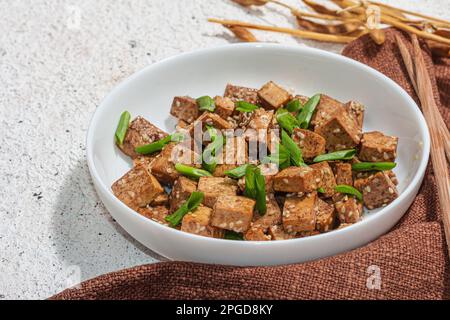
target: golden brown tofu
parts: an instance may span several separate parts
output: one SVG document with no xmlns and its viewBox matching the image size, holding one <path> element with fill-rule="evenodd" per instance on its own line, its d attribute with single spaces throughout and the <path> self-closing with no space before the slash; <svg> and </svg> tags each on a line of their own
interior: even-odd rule
<svg viewBox="0 0 450 320">
<path fill-rule="evenodd" d="M 224 119 L 229 119 L 227 118 L 231 117 L 234 112 L 235 108 L 235 104 L 230 98 L 226 97 L 224 97 L 216 96 L 214 99 L 216 108 L 214 112 Z"/>
<path fill-rule="evenodd" d="M 360 130 L 362 131 L 364 116 L 365 107 L 361 103 L 354 101 L 348 101 L 344 106 L 344 107 L 350 115 L 352 117 L 355 119 L 359 129 Z"/>
<path fill-rule="evenodd" d="M 151 170 L 153 175 L 162 183 L 168 185 L 172 185 L 175 181 L 180 175 L 175 168 L 175 163 L 180 163 L 195 167 L 199 167 L 200 165 L 199 156 L 189 149 L 185 148 L 181 144 L 171 143 L 167 145 L 153 162 L 151 166 Z"/>
<path fill-rule="evenodd" d="M 170 195 L 170 212 L 172 213 L 179 209 L 183 205 L 185 201 L 187 201 L 191 194 L 197 190 L 197 183 L 190 179 L 183 176 L 180 176 L 175 182 L 173 186 L 172 191 Z"/>
<path fill-rule="evenodd" d="M 122 151 L 133 159 L 143 156 L 135 152 L 135 149 L 138 147 L 149 144 L 162 139 L 166 137 L 167 133 L 158 128 L 142 117 L 136 117 L 130 124 L 124 139 L 123 145 L 119 146 Z"/>
<path fill-rule="evenodd" d="M 313 159 L 317 156 L 325 153 L 325 148 L 326 142 L 324 138 L 318 134 L 313 132 L 313 131 L 296 128 L 293 133 L 293 139 L 299 147 L 301 149 L 303 158 L 307 161 L 309 161 Z"/>
<path fill-rule="evenodd" d="M 362 215 L 363 211 L 363 207 L 362 203 L 355 198 L 351 196 L 345 195 L 342 196 L 340 201 L 335 202 L 335 206 L 338 219 L 342 223 L 351 223 L 349 224 L 355 223 L 359 221 Z"/>
<path fill-rule="evenodd" d="M 249 228 L 252 221 L 254 208 L 256 203 L 254 200 L 244 197 L 232 195 L 222 195 L 218 197 L 214 207 L 211 225 L 223 229 L 229 230 L 240 233 L 246 232 Z"/>
<path fill-rule="evenodd" d="M 272 110 L 266 110 L 262 108 L 259 108 L 252 112 L 251 115 L 250 119 L 247 126 L 247 129 L 252 129 L 256 131 L 259 130 L 267 130 L 272 121 L 274 115 L 274 111 Z"/>
<path fill-rule="evenodd" d="M 364 133 L 361 142 L 361 147 L 359 155 L 359 159 L 363 161 L 374 162 L 394 162 L 396 158 L 397 154 L 397 148 L 398 138 L 393 136 L 387 136 L 380 132 L 376 131 L 374 132 Z"/>
<path fill-rule="evenodd" d="M 369 177 L 363 188 L 363 195 L 364 203 L 368 209 L 372 209 L 381 207 L 385 206 L 390 203 L 398 197 L 398 192 L 395 185 L 391 180 L 387 174 L 383 172 L 379 172 L 374 175 Z"/>
<path fill-rule="evenodd" d="M 316 230 L 323 232 L 327 232 L 332 230 L 335 222 L 335 210 L 334 205 L 326 202 L 319 198 L 318 198 L 315 204 L 314 208 L 316 216 Z"/>
<path fill-rule="evenodd" d="M 177 118 L 184 121 L 189 124 L 198 118 L 200 114 L 200 112 L 195 99 L 187 96 L 181 97 L 175 97 L 173 101 L 170 113 Z"/>
<path fill-rule="evenodd" d="M 353 184 L 352 171 L 352 165 L 349 163 L 336 163 L 334 165 L 335 177 L 337 186 L 338 185 L 347 185 L 352 186 Z"/>
<path fill-rule="evenodd" d="M 313 168 L 309 167 L 290 167 L 283 170 L 279 173 L 273 178 L 273 187 L 275 191 L 284 192 L 294 193 L 305 192 L 311 192 L 317 190 L 318 184 L 320 178 L 317 173 Z"/>
<path fill-rule="evenodd" d="M 147 218 L 164 225 L 168 225 L 168 223 L 165 219 L 169 214 L 168 208 L 164 206 L 156 206 L 154 207 L 150 207 L 138 208 L 137 211 L 139 213 Z"/>
<path fill-rule="evenodd" d="M 281 224 L 282 218 L 281 210 L 273 194 L 268 194 L 266 201 L 267 210 L 266 214 L 262 216 L 258 214 L 254 216 L 254 221 L 253 219 L 252 227 L 262 228 L 265 233 L 269 227 L 275 225 Z"/>
<path fill-rule="evenodd" d="M 254 104 L 259 104 L 259 100 L 257 92 L 257 89 L 250 88 L 232 85 L 228 84 L 225 90 L 224 97 L 226 97 L 230 98 L 233 102 L 241 101 L 245 101 Z"/>
<path fill-rule="evenodd" d="M 326 142 L 326 149 L 330 152 L 341 150 L 350 149 L 355 147 L 359 144 L 360 140 L 361 132 L 356 123 L 354 119 L 350 117 L 348 113 L 344 111 L 345 112 L 334 115 L 330 120 L 315 128 L 315 132 L 325 138 Z"/>
<path fill-rule="evenodd" d="M 159 194 L 150 204 L 150 207 L 167 206 L 168 206 L 169 202 L 169 198 L 168 194 L 164 192 L 164 193 Z"/>
<path fill-rule="evenodd" d="M 146 156 L 140 156 L 134 159 L 133 160 L 133 166 L 136 167 L 136 166 L 143 165 L 149 168 L 151 167 L 151 163 L 156 159 L 157 155 L 156 152 L 155 154 Z"/>
<path fill-rule="evenodd" d="M 132 169 L 112 185 L 112 190 L 115 196 L 125 204 L 131 208 L 136 210 L 137 208 L 146 206 L 150 203 L 160 194 L 164 191 L 160 184 L 143 164 Z"/>
<path fill-rule="evenodd" d="M 317 163 L 310 166 L 312 168 L 317 171 L 318 179 L 318 185 L 317 183 L 318 188 L 323 188 L 325 192 L 321 194 L 323 195 L 322 196 L 329 198 L 327 197 L 332 197 L 335 193 L 336 181 L 332 170 L 328 162 L 324 161 L 324 162 Z"/>
<path fill-rule="evenodd" d="M 181 231 L 182 231 L 207 237 L 216 238 L 223 238 L 224 234 L 224 230 L 211 226 L 210 224 L 212 213 L 212 209 L 204 206 L 199 206 L 197 209 L 190 213 L 186 214 L 183 218 L 181 227 Z"/>
<path fill-rule="evenodd" d="M 271 236 L 265 234 L 264 229 L 263 229 L 260 227 L 251 226 L 248 230 L 244 235 L 244 239 L 248 241 L 269 241 L 271 240 Z"/>
<path fill-rule="evenodd" d="M 335 115 L 345 112 L 346 110 L 343 104 L 340 102 L 322 93 L 319 103 L 316 108 L 311 120 L 311 124 L 315 127 L 320 126 L 325 123 L 332 119 Z"/>
<path fill-rule="evenodd" d="M 187 128 L 188 133 L 196 140 L 200 137 L 200 141 L 203 138 L 202 133 L 206 130 L 206 125 L 210 125 L 217 129 L 222 130 L 233 129 L 233 126 L 226 120 L 221 117 L 217 114 L 208 112 L 205 112 L 195 121 Z M 201 135 L 198 138 L 197 135 Z"/>
<path fill-rule="evenodd" d="M 316 213 L 314 209 L 317 198 L 317 192 L 312 192 L 300 197 L 299 196 L 287 197 L 284 205 L 283 214 L 283 226 L 285 230 L 289 233 L 293 232 L 297 232 L 314 231 L 316 226 Z"/>
<path fill-rule="evenodd" d="M 226 177 L 200 177 L 198 184 L 198 191 L 199 191 L 204 193 L 204 199 L 203 204 L 209 207 L 213 208 L 219 196 L 226 195 L 230 195 L 232 196 L 237 194 L 238 187 L 236 181 L 230 178 Z"/>
<path fill-rule="evenodd" d="M 222 149 L 222 153 L 218 159 L 218 164 L 213 174 L 214 176 L 219 177 L 225 177 L 225 171 L 234 169 L 239 166 L 248 163 L 248 148 L 247 143 L 244 137 L 235 137 L 231 138 L 227 138 L 226 143 Z"/>
<path fill-rule="evenodd" d="M 290 233 L 285 231 L 282 225 L 275 225 L 270 227 L 269 228 L 269 235 L 271 236 L 271 240 L 278 241 L 283 240 L 287 240 L 296 238 L 297 236 L 296 232 L 292 232 Z"/>
<path fill-rule="evenodd" d="M 275 82 L 270 81 L 263 86 L 258 92 L 258 95 L 261 101 L 263 106 L 268 109 L 273 109 L 277 110 L 278 109 L 291 100 L 292 97 L 290 93 L 281 87 L 274 83 Z"/>
</svg>

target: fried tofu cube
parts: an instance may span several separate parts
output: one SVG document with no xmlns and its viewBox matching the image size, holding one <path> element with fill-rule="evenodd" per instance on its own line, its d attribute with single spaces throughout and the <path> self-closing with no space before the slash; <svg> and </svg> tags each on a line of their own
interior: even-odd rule
<svg viewBox="0 0 450 320">
<path fill-rule="evenodd" d="M 363 126 L 364 116 L 365 107 L 361 103 L 354 101 L 348 101 L 344 106 L 344 107 L 352 118 L 355 119 L 359 129 L 360 130 L 362 131 Z"/>
<path fill-rule="evenodd" d="M 271 236 L 266 234 L 265 233 L 263 228 L 254 226 L 251 226 L 248 230 L 244 235 L 244 239 L 248 241 L 269 241 L 271 240 Z"/>
<path fill-rule="evenodd" d="M 398 138 L 393 136 L 389 136 L 377 131 L 372 132 L 364 133 L 361 141 L 361 149 L 359 155 L 359 159 L 363 161 L 374 162 L 394 162 L 396 158 L 397 154 L 397 148 Z"/>
<path fill-rule="evenodd" d="M 170 114 L 181 120 L 182 120 L 189 124 L 199 117 L 200 113 L 196 100 L 190 97 L 186 96 L 179 97 L 174 98 L 171 109 Z"/>
<path fill-rule="evenodd" d="M 317 172 L 313 168 L 309 167 L 290 167 L 283 170 L 276 175 L 273 179 L 273 187 L 275 191 L 284 192 L 294 193 L 305 192 L 310 192 L 315 191 L 318 187 L 318 179 L 320 179 Z"/>
<path fill-rule="evenodd" d="M 189 198 L 193 192 L 197 191 L 197 183 L 190 179 L 183 176 L 180 176 L 175 182 L 173 186 L 172 191 L 170 195 L 170 212 L 172 213 L 179 209 Z"/>
<path fill-rule="evenodd" d="M 325 192 L 321 194 L 325 197 L 332 197 L 335 193 L 336 181 L 332 170 L 328 162 L 324 161 L 324 162 L 317 163 L 310 166 L 312 168 L 317 171 L 318 178 L 319 180 L 318 184 L 318 188 L 323 188 Z"/>
<path fill-rule="evenodd" d="M 150 204 L 150 208 L 151 207 L 168 206 L 169 202 L 169 198 L 168 194 L 164 192 L 164 193 L 159 194 Z"/>
<path fill-rule="evenodd" d="M 182 231 L 206 237 L 215 238 L 224 238 L 224 230 L 214 227 L 210 225 L 212 214 L 212 209 L 204 206 L 200 206 L 192 212 L 187 214 L 183 217 L 181 227 L 181 231 Z"/>
<path fill-rule="evenodd" d="M 262 108 L 261 108 L 254 110 L 251 114 L 250 120 L 247 126 L 247 129 L 260 130 L 267 130 L 269 127 L 271 123 L 274 116 L 274 111 L 272 110 L 266 110 Z"/>
<path fill-rule="evenodd" d="M 311 123 L 314 127 L 318 127 L 332 119 L 336 114 L 344 113 L 345 109 L 344 105 L 340 102 L 322 93 L 320 100 L 311 119 Z"/>
<path fill-rule="evenodd" d="M 230 98 L 226 97 L 224 97 L 216 96 L 214 99 L 216 108 L 214 112 L 224 119 L 229 119 L 227 118 L 231 117 L 234 112 L 235 108 L 235 104 Z"/>
<path fill-rule="evenodd" d="M 243 164 L 248 163 L 248 148 L 247 143 L 244 137 L 233 137 L 231 138 L 226 138 L 226 142 L 222 150 L 221 157 L 217 157 L 218 159 L 218 164 L 213 174 L 214 176 L 219 177 L 226 177 L 225 171 L 234 169 Z"/>
<path fill-rule="evenodd" d="M 296 232 L 293 232 L 289 233 L 285 231 L 282 225 L 275 225 L 270 227 L 269 228 L 269 236 L 270 234 L 272 240 L 276 241 L 293 239 L 297 237 Z"/>
<path fill-rule="evenodd" d="M 300 196 L 287 197 L 284 206 L 282 219 L 283 223 L 284 230 L 289 233 L 293 232 L 297 232 L 314 231 L 316 227 L 316 213 L 314 209 L 317 198 L 317 192 L 312 192 L 300 197 Z"/>
<path fill-rule="evenodd" d="M 164 206 L 158 206 L 152 207 L 148 206 L 150 207 L 138 208 L 137 211 L 138 213 L 147 218 L 164 225 L 168 225 L 168 223 L 165 219 L 169 214 L 168 208 Z"/>
<path fill-rule="evenodd" d="M 361 132 L 356 123 L 354 119 L 350 117 L 348 113 L 345 110 L 343 113 L 335 114 L 330 120 L 315 128 L 315 132 L 325 138 L 326 142 L 326 149 L 330 152 L 348 149 L 356 147 L 359 144 Z"/>
<path fill-rule="evenodd" d="M 352 165 L 349 163 L 336 163 L 334 166 L 335 177 L 337 186 L 338 185 L 347 185 L 352 186 L 353 184 L 352 169 Z"/>
<path fill-rule="evenodd" d="M 359 221 L 362 215 L 363 211 L 363 204 L 353 197 L 346 195 L 339 195 L 341 196 L 339 201 L 335 202 L 335 206 L 338 219 L 342 223 L 347 223 L 351 224 L 355 223 Z"/>
<path fill-rule="evenodd" d="M 291 100 L 292 97 L 290 93 L 281 87 L 274 83 L 275 82 L 270 81 L 263 86 L 258 92 L 258 95 L 261 100 L 263 106 L 268 109 L 273 109 L 277 110 L 278 109 Z"/>
<path fill-rule="evenodd" d="M 224 97 L 230 98 L 233 102 L 241 101 L 245 101 L 254 104 L 259 104 L 259 100 L 258 96 L 257 89 L 250 88 L 232 85 L 228 84 L 225 90 Z"/>
<path fill-rule="evenodd" d="M 134 159 L 143 156 L 135 152 L 135 149 L 138 147 L 149 144 L 162 139 L 166 137 L 167 133 L 158 128 L 142 117 L 136 117 L 130 124 L 124 139 L 123 145 L 119 145 L 119 148 L 127 155 Z"/>
<path fill-rule="evenodd" d="M 316 230 L 323 232 L 327 232 L 333 229 L 335 221 L 335 209 L 334 205 L 326 202 L 319 198 L 318 198 L 315 204 L 314 208 L 316 216 Z"/>
<path fill-rule="evenodd" d="M 187 130 L 192 137 L 197 138 L 193 135 L 203 133 L 207 125 L 213 126 L 215 128 L 221 130 L 233 129 L 233 126 L 227 121 L 221 117 L 217 114 L 208 112 L 205 112 L 193 123 L 189 126 Z M 203 137 L 202 135 L 198 138 L 202 139 Z"/>
<path fill-rule="evenodd" d="M 175 163 L 180 163 L 185 164 L 190 166 L 199 167 L 201 162 L 199 159 L 200 156 L 193 151 L 183 146 L 182 144 L 171 143 L 167 145 L 153 162 L 151 166 L 151 170 L 153 175 L 162 183 L 167 185 L 171 185 L 177 180 L 180 175 L 175 168 Z"/>
<path fill-rule="evenodd" d="M 372 209 L 381 207 L 385 206 L 390 203 L 398 197 L 398 192 L 395 185 L 391 180 L 387 174 L 383 172 L 379 172 L 374 175 L 370 176 L 364 186 L 363 191 L 363 195 L 364 203 L 368 209 Z"/>
<path fill-rule="evenodd" d="M 233 195 L 219 195 L 215 204 L 213 214 L 210 225 L 223 229 L 229 230 L 240 233 L 246 232 L 250 227 L 252 221 L 254 208 L 256 203 L 254 200 L 244 197 Z"/>
<path fill-rule="evenodd" d="M 208 207 L 213 208 L 218 198 L 223 195 L 228 195 L 233 196 L 237 194 L 238 188 L 237 183 L 235 180 L 225 177 L 200 177 L 198 184 L 198 191 L 204 192 L 204 199 L 203 203 Z"/>
<path fill-rule="evenodd" d="M 151 167 L 152 162 L 156 159 L 157 155 L 158 154 L 152 154 L 154 155 L 150 155 L 140 156 L 134 159 L 133 160 L 133 166 L 136 167 L 136 166 L 143 165 L 149 168 Z"/>
<path fill-rule="evenodd" d="M 281 210 L 273 194 L 268 194 L 266 201 L 267 210 L 265 215 L 259 216 L 261 215 L 256 215 L 252 223 L 252 227 L 261 228 L 265 233 L 270 226 L 281 224 L 282 218 Z"/>
<path fill-rule="evenodd" d="M 132 169 L 112 185 L 112 191 L 116 197 L 129 207 L 136 210 L 137 208 L 146 206 L 150 203 L 159 195 L 164 192 L 163 188 L 155 177 L 150 172 L 147 167 L 140 165 Z"/>
<path fill-rule="evenodd" d="M 318 134 L 312 131 L 298 128 L 295 128 L 292 136 L 294 141 L 299 147 L 302 151 L 302 155 L 305 160 L 309 161 L 313 159 L 317 156 L 325 153 L 325 148 L 326 142 L 324 138 Z"/>
</svg>

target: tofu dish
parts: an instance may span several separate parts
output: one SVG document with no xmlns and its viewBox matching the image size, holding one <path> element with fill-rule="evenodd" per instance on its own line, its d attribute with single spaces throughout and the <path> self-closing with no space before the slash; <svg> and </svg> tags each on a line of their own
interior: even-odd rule
<svg viewBox="0 0 450 320">
<path fill-rule="evenodd" d="M 365 211 L 387 206 L 398 197 L 396 174 L 392 171 L 396 165 L 398 138 L 378 131 L 363 132 L 364 106 L 356 101 L 342 102 L 320 93 L 310 97 L 295 94 L 272 81 L 257 89 L 227 84 L 223 96 L 194 98 L 187 96 L 174 97 L 170 113 L 179 120 L 172 134 L 165 132 L 140 115 L 133 120 L 128 110 L 122 113 L 115 134 L 115 141 L 118 148 L 133 161 L 133 168 L 111 186 L 114 196 L 141 215 L 166 226 L 200 236 L 232 240 L 259 241 L 277 241 L 312 236 L 344 228 L 361 220 Z"/>
</svg>

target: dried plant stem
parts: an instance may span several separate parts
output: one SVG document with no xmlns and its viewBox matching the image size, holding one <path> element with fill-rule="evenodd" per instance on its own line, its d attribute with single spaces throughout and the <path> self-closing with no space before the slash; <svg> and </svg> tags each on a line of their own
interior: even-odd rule
<svg viewBox="0 0 450 320">
<path fill-rule="evenodd" d="M 383 16 L 381 17 L 382 23 L 392 24 L 391 25 L 396 27 L 398 27 L 397 28 L 414 34 L 422 38 L 423 38 L 436 41 L 450 45 L 450 39 L 445 38 L 440 36 L 416 29 L 416 28 L 401 22 L 389 16 Z"/>
<path fill-rule="evenodd" d="M 369 3 L 375 5 L 389 9 L 401 12 L 410 15 L 422 18 L 427 20 L 436 22 L 441 23 L 445 25 L 449 28 L 450 28 L 450 22 L 443 19 L 435 18 L 430 16 L 415 12 L 399 8 L 394 7 L 386 4 L 380 3 L 376 1 L 369 1 Z"/>
<path fill-rule="evenodd" d="M 445 143 L 446 137 L 441 132 L 439 122 L 440 114 L 433 96 L 431 80 L 429 76 L 418 40 L 416 35 L 412 35 L 413 51 L 413 58 L 409 57 L 404 58 L 405 64 L 409 65 L 412 61 L 415 71 L 415 80 L 417 88 L 417 93 L 421 102 L 423 112 L 426 120 L 429 126 L 432 147 L 431 152 L 432 163 L 437 186 L 440 205 L 443 218 L 444 229 L 449 255 L 450 253 L 450 179 L 448 169 L 448 165 L 445 156 Z M 403 41 L 399 36 L 395 39 L 399 45 L 400 50 L 402 54 L 408 56 L 409 54 Z"/>
<path fill-rule="evenodd" d="M 417 83 L 417 71 L 413 60 L 405 44 L 398 35 L 395 35 L 396 42 L 399 48 L 401 54 L 410 79 L 416 93 L 419 97 L 419 89 Z M 444 147 L 445 153 L 449 162 L 450 162 L 450 133 L 436 105 L 434 104 L 435 109 L 431 111 L 437 113 L 437 126 L 440 133 L 444 138 Z"/>
<path fill-rule="evenodd" d="M 338 43 L 348 43 L 354 40 L 355 37 L 346 36 L 342 35 L 333 35 L 307 31 L 302 30 L 271 26 L 261 25 L 250 23 L 234 20 L 223 20 L 211 18 L 207 21 L 228 26 L 238 26 L 250 29 L 262 30 L 267 31 L 289 34 L 298 37 L 308 39 Z"/>
</svg>

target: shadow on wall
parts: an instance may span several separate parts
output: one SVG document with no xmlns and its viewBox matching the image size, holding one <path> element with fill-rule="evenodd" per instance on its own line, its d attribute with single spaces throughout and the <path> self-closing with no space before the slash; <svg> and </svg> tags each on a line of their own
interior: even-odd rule
<svg viewBox="0 0 450 320">
<path fill-rule="evenodd" d="M 79 270 L 81 281 L 106 273 L 111 272 L 141 264 L 152 263 L 156 260 L 166 260 L 135 240 L 122 228 L 115 221 L 105 209 L 97 195 L 91 180 L 86 161 L 84 159 L 79 161 L 73 169 L 70 175 L 66 178 L 57 200 L 53 215 L 53 236 L 57 251 L 66 268 Z M 65 288 L 71 286 L 62 284 Z"/>
</svg>

